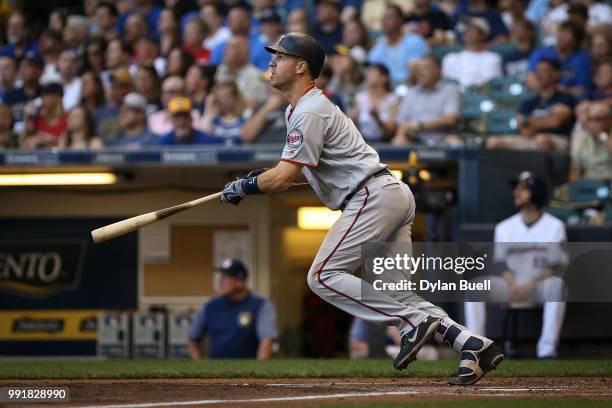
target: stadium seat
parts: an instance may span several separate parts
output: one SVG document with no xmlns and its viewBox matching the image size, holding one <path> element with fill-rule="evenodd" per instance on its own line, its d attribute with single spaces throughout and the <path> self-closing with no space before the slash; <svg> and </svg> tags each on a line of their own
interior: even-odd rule
<svg viewBox="0 0 612 408">
<path fill-rule="evenodd" d="M 580 213 L 576 210 L 571 208 L 561 207 L 546 207 L 545 211 L 559 219 L 565 223 L 568 223 L 573 225 L 578 223 L 581 217 Z"/>
<path fill-rule="evenodd" d="M 517 125 L 516 120 L 516 116 L 515 111 L 511 110 L 495 110 L 488 115 L 487 120 L 486 132 L 490 134 L 511 134 L 516 133 Z"/>
<path fill-rule="evenodd" d="M 461 95 L 461 115 L 463 119 L 474 119 L 481 118 L 484 114 L 492 111 L 494 107 L 493 101 L 489 98 L 487 94 L 480 92 L 467 92 Z"/>
<path fill-rule="evenodd" d="M 464 46 L 456 44 L 454 45 L 442 45 L 435 47 L 432 51 L 432 55 L 437 59 L 441 60 L 448 54 L 454 52 L 458 52 L 464 50 Z"/>
<path fill-rule="evenodd" d="M 489 47 L 489 51 L 494 52 L 500 55 L 502 58 L 516 50 L 516 45 L 512 43 L 498 43 Z"/>
<path fill-rule="evenodd" d="M 607 200 L 609 197 L 609 185 L 605 182 L 601 180 L 591 179 L 581 179 L 570 183 L 570 201 L 574 203 L 580 203 L 599 202 Z"/>
<path fill-rule="evenodd" d="M 517 97 L 519 97 L 524 94 L 525 88 L 521 82 L 521 81 L 516 78 L 508 76 L 502 76 L 504 77 L 493 78 L 489 83 L 491 94 L 500 94 L 511 95 Z"/>
</svg>

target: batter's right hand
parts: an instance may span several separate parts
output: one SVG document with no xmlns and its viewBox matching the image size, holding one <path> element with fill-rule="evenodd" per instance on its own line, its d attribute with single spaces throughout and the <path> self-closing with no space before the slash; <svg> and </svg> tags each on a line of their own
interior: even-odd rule
<svg viewBox="0 0 612 408">
<path fill-rule="evenodd" d="M 238 205 L 246 195 L 243 191 L 241 183 L 242 183 L 243 179 L 240 179 L 227 183 L 224 188 L 221 194 L 220 199 L 221 203 L 232 203 L 230 204 Z"/>
</svg>

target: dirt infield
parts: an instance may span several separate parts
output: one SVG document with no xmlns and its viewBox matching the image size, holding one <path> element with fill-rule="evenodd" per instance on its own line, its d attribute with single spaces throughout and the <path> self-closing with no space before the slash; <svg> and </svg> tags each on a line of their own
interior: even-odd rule
<svg viewBox="0 0 612 408">
<path fill-rule="evenodd" d="M 213 379 L 137 380 L 70 380 L 0 381 L 0 386 L 66 386 L 70 388 L 71 402 L 66 405 L 44 404 L 43 407 L 60 406 L 86 406 L 123 408 L 138 407 L 204 406 L 208 407 L 267 406 L 281 407 L 292 406 L 307 406 L 363 402 L 464 400 L 490 398 L 527 398 L 605 400 L 612 401 L 612 377 L 548 378 L 542 377 L 521 379 L 491 377 L 483 380 L 477 386 L 465 387 L 451 387 L 442 379 L 405 378 L 389 379 L 382 378 L 366 379 L 345 378 L 277 379 Z M 5 404 L 5 406 L 23 407 L 41 404 Z"/>
</svg>

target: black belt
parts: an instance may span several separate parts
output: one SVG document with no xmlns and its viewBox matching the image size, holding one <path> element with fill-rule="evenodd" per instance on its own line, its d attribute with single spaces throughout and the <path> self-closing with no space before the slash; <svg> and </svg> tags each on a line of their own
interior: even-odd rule
<svg viewBox="0 0 612 408">
<path fill-rule="evenodd" d="M 387 167 L 383 169 L 378 171 L 370 176 L 367 177 L 359 183 L 355 189 L 345 197 L 340 208 L 343 212 L 346 206 L 356 193 L 360 191 L 371 179 L 379 177 L 385 175 L 393 175 Z"/>
</svg>

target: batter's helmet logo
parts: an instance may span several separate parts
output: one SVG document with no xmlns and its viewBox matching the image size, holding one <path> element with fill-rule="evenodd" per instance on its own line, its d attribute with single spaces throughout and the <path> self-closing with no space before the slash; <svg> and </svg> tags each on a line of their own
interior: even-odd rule
<svg viewBox="0 0 612 408">
<path fill-rule="evenodd" d="M 303 143 L 304 137 L 302 131 L 296 128 L 295 128 L 288 132 L 286 141 L 287 145 L 290 149 L 295 150 L 299 149 Z"/>
</svg>

